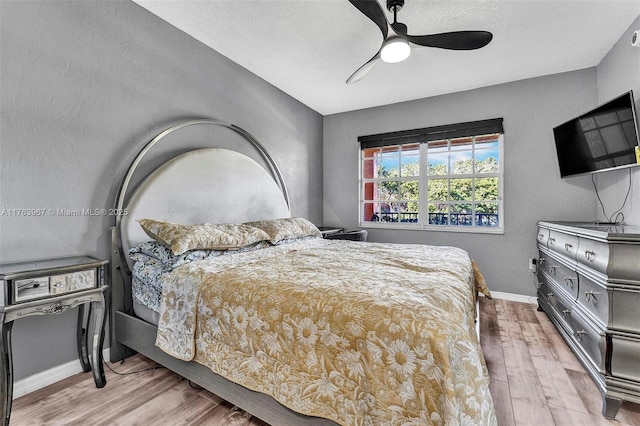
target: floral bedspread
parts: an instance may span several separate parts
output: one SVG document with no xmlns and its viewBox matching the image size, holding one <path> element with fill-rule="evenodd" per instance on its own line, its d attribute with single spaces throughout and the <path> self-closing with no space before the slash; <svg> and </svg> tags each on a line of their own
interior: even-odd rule
<svg viewBox="0 0 640 426">
<path fill-rule="evenodd" d="M 178 267 L 165 277 L 156 345 L 169 354 L 184 360 L 195 360 L 228 379 L 250 389 L 268 394 L 284 405 L 300 413 L 327 418 L 343 425 L 496 425 L 486 366 L 474 328 L 474 294 L 476 289 L 489 294 L 485 285 L 477 289 L 472 263 L 467 253 L 459 248 L 324 240 L 318 238 L 236 255 L 194 262 Z"/>
</svg>

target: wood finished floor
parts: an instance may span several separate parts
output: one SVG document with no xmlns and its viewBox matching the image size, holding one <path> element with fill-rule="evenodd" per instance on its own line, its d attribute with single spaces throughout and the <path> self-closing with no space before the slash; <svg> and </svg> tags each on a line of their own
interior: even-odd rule
<svg viewBox="0 0 640 426">
<path fill-rule="evenodd" d="M 536 310 L 535 305 L 500 300 L 490 301 L 481 298 L 481 342 L 491 378 L 491 389 L 499 425 L 640 425 L 640 405 L 624 403 L 613 422 L 600 415 L 602 400 L 595 385 L 546 316 Z M 117 375 L 106 369 L 108 383 L 104 389 L 96 389 L 90 374 L 79 374 L 22 397 L 14 401 L 10 426 L 29 425 L 210 425 L 267 426 L 265 423 L 241 411 L 209 392 L 192 388 L 188 381 L 165 369 L 154 369 L 139 374 Z M 138 356 L 128 359 L 125 363 L 107 364 L 120 373 L 137 371 L 157 365 L 144 357 Z"/>
</svg>

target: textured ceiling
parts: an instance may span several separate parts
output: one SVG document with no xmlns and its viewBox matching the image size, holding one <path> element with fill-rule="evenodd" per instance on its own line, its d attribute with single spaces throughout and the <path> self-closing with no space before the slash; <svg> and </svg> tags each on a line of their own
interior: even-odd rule
<svg viewBox="0 0 640 426">
<path fill-rule="evenodd" d="M 466 90 L 539 76 L 596 66 L 640 13 L 640 0 L 618 1 L 553 0 L 541 1 L 515 0 L 440 1 L 407 0 L 397 19 L 408 25 L 410 34 L 427 34 L 463 30 L 488 30 L 495 36 L 489 46 L 473 51 L 455 51 L 415 46 L 409 59 L 399 64 L 378 63 L 364 79 L 352 85 L 345 84 L 346 78 L 376 53 L 382 41 L 381 30 L 346 0 L 241 0 L 183 1 L 135 0 L 138 4 L 324 115 Z M 393 18 L 384 8 L 390 22 Z"/>
</svg>

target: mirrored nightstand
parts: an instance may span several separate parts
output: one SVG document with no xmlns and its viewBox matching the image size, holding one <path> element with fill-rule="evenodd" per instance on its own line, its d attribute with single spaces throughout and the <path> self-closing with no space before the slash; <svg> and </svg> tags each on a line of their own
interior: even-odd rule
<svg viewBox="0 0 640 426">
<path fill-rule="evenodd" d="M 104 293 L 108 288 L 108 262 L 91 257 L 84 256 L 5 264 L 0 264 L 0 424 L 9 425 L 13 388 L 13 371 L 11 343 L 11 332 L 13 321 L 27 316 L 57 314 L 79 306 L 77 333 L 78 356 L 84 372 L 92 371 L 96 387 L 101 388 L 106 384 L 102 360 L 102 351 L 106 310 Z M 89 333 L 88 326 L 93 323 L 93 331 Z M 91 353 L 88 340 L 92 336 Z M 85 316 L 85 305 L 89 308 Z"/>
<path fill-rule="evenodd" d="M 319 226 L 318 228 L 321 232 L 324 239 L 327 235 L 329 235 L 344 231 L 344 228 L 339 227 L 327 226 Z"/>
</svg>

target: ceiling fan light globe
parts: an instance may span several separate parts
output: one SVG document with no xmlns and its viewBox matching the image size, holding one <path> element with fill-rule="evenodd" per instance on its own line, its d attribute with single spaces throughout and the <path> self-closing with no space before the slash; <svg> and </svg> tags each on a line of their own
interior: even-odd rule
<svg viewBox="0 0 640 426">
<path fill-rule="evenodd" d="M 410 56 L 411 50 L 408 42 L 400 37 L 394 36 L 386 40 L 380 52 L 381 58 L 384 62 L 391 63 L 395 63 L 403 61 Z"/>
</svg>

